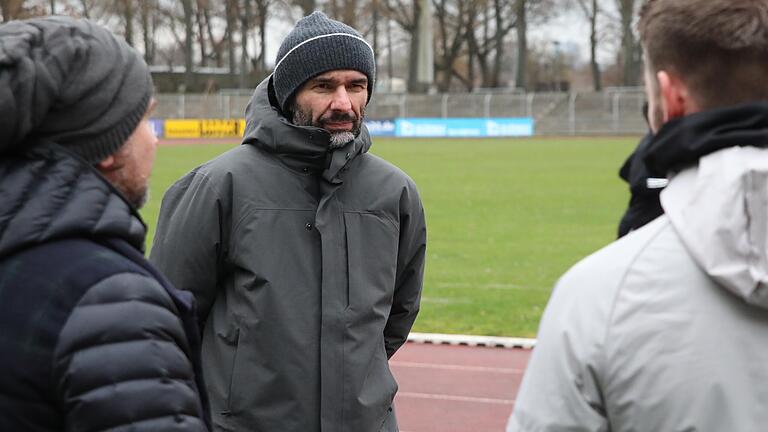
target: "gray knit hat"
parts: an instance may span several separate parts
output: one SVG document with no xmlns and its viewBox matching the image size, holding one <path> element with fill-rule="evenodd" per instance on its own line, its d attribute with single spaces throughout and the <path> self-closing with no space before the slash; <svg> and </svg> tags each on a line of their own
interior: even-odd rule
<svg viewBox="0 0 768 432">
<path fill-rule="evenodd" d="M 50 141 L 66 147 L 90 163 L 97 163 L 120 148 L 137 127 L 147 110 L 153 89 L 150 73 L 140 54 L 106 29 L 89 21 L 63 17 L 50 17 L 0 24 L 0 129 L 0 155 L 23 150 L 37 142 Z"/>
<path fill-rule="evenodd" d="M 315 12 L 300 20 L 282 43 L 277 54 L 273 78 L 273 85 L 281 109 L 287 113 L 287 103 L 302 84 L 313 77 L 332 70 L 347 69 L 360 71 L 368 77 L 368 100 L 370 100 L 375 80 L 375 63 L 373 49 L 355 29 L 343 23 L 331 19 L 321 12 Z"/>
</svg>

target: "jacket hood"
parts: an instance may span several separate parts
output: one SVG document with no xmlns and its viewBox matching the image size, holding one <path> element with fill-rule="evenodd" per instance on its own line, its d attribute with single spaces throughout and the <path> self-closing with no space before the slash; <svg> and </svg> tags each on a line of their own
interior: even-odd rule
<svg viewBox="0 0 768 432">
<path fill-rule="evenodd" d="M 651 175 L 655 177 L 664 177 L 671 171 L 677 171 L 696 164 L 701 157 L 721 149 L 738 146 L 766 147 L 766 128 L 768 128 L 768 101 L 710 110 L 689 115 L 666 122 L 651 141 L 645 157 L 645 161 Z"/>
<path fill-rule="evenodd" d="M 361 125 L 361 131 L 355 139 L 344 146 L 329 152 L 330 134 L 322 128 L 293 125 L 276 106 L 278 106 L 270 76 L 258 85 L 246 109 L 246 129 L 244 135 L 243 144 L 249 144 L 268 152 L 278 155 L 289 165 L 309 165 L 322 172 L 325 179 L 334 182 L 338 180 L 338 175 L 342 168 L 357 156 L 367 152 L 371 146 L 370 136 L 365 125 Z"/>
<path fill-rule="evenodd" d="M 654 142 L 656 167 L 667 167 L 672 173 L 669 186 L 661 193 L 662 207 L 685 246 L 699 266 L 722 287 L 742 298 L 748 303 L 763 308 L 768 308 L 768 148 L 768 103 L 697 114 L 681 119 L 663 128 Z M 687 166 L 680 171 L 675 173 L 674 167 Z M 699 162 L 694 165 L 687 165 L 690 160 Z"/>
<path fill-rule="evenodd" d="M 5 157 L 0 162 L 0 214 L 0 258 L 25 248 L 67 237 L 79 237 L 96 238 L 105 237 L 122 239 L 143 252 L 146 227 L 137 212 L 109 182 L 83 160 L 57 145 L 42 145 L 25 154 Z"/>
</svg>

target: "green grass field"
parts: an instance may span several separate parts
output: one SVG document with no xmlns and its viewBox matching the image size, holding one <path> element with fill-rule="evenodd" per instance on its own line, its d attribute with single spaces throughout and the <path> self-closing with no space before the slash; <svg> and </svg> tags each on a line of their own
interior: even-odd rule
<svg viewBox="0 0 768 432">
<path fill-rule="evenodd" d="M 582 257 L 612 241 L 629 196 L 627 187 L 617 176 L 618 168 L 640 138 L 554 138 L 463 140 L 388 140 L 379 138 L 374 141 L 372 152 L 396 164 L 409 174 L 418 184 L 427 213 L 428 227 L 428 258 L 421 312 L 413 331 L 530 337 L 535 336 L 538 322 L 554 283 L 561 274 Z M 162 195 L 171 183 L 195 166 L 230 148 L 226 145 L 201 144 L 189 146 L 161 146 L 154 171 L 150 201 L 142 212 L 150 229 L 150 244 Z"/>
</svg>

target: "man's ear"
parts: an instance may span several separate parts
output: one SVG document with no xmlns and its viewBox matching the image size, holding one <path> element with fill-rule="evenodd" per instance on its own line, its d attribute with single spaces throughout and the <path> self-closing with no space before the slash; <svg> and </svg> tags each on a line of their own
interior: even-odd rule
<svg viewBox="0 0 768 432">
<path fill-rule="evenodd" d="M 660 100 L 663 116 L 663 122 L 665 123 L 670 120 L 684 116 L 698 110 L 692 98 L 687 85 L 675 74 L 663 70 L 656 73 L 659 86 Z"/>
<path fill-rule="evenodd" d="M 116 159 L 114 155 L 109 155 L 104 159 L 96 164 L 96 166 L 100 171 L 104 172 L 108 172 L 113 170 L 117 168 Z"/>
</svg>

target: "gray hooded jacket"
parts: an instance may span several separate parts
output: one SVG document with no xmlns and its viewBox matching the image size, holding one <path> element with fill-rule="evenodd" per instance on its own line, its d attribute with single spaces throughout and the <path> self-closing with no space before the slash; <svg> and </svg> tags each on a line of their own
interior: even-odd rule
<svg viewBox="0 0 768 432">
<path fill-rule="evenodd" d="M 763 122 L 750 132 L 743 129 L 747 116 L 736 117 L 742 130 L 727 127 L 711 128 L 700 143 L 691 143 L 690 148 L 725 147 L 703 156 L 696 165 L 676 173 L 661 196 L 665 215 L 580 262 L 559 281 L 540 325 L 539 337 L 508 425 L 508 431 L 713 431 L 760 431 L 768 425 L 768 244 L 768 149 L 741 146 L 749 137 L 766 144 Z M 670 146 L 668 153 L 680 151 Z M 688 144 L 678 143 L 678 149 Z"/>
<path fill-rule="evenodd" d="M 180 288 L 192 291 L 197 299 L 203 332 L 203 361 L 215 425 L 219 430 L 295 432 L 361 432 L 397 429 L 391 406 L 397 387 L 386 361 L 404 342 L 418 312 L 424 265 L 426 234 L 423 209 L 414 182 L 399 169 L 367 152 L 371 144 L 367 129 L 345 147 L 328 152 L 328 132 L 318 128 L 293 126 L 278 112 L 269 80 L 265 80 L 256 90 L 247 111 L 247 128 L 244 144 L 190 172 L 165 194 L 150 259 Z"/>
</svg>

